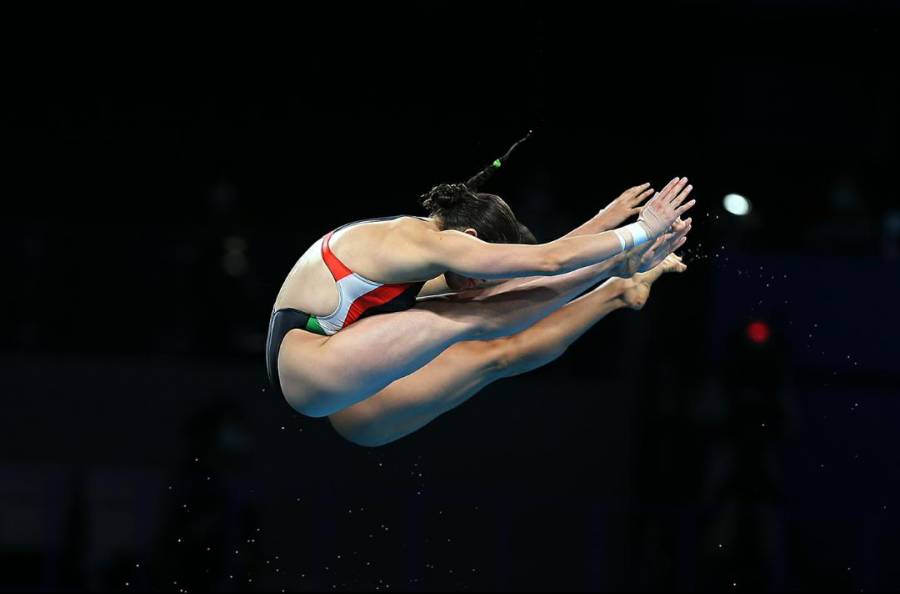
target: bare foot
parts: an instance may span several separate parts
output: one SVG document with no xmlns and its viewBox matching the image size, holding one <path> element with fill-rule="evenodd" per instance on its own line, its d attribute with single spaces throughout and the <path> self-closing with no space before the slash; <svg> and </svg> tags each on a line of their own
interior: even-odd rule
<svg viewBox="0 0 900 594">
<path fill-rule="evenodd" d="M 622 294 L 622 298 L 627 306 L 636 310 L 642 309 L 649 297 L 652 284 L 663 274 L 673 272 L 680 273 L 685 271 L 687 267 L 682 261 L 680 257 L 674 254 L 669 254 L 661 263 L 646 272 L 634 274 L 630 279 L 626 279 L 626 288 Z"/>
</svg>

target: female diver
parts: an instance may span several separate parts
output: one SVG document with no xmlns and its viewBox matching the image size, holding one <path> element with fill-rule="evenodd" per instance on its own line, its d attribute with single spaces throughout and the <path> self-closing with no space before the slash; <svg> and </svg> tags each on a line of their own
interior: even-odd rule
<svg viewBox="0 0 900 594">
<path fill-rule="evenodd" d="M 326 234 L 302 255 L 288 275 L 276 299 L 270 321 L 266 353 L 270 384 L 295 410 L 312 417 L 328 416 L 340 434 L 356 444 L 375 446 L 409 434 L 498 378 L 545 364 L 606 313 L 633 300 L 663 272 L 684 268 L 677 259 L 665 257 L 683 244 L 691 222 L 679 219 L 696 201 L 685 201 L 691 190 L 686 178 L 675 178 L 641 208 L 640 204 L 653 192 L 648 183 L 629 190 L 586 223 L 556 241 L 538 245 L 501 197 L 477 190 L 520 142 L 465 184 L 439 184 L 422 197 L 431 217 L 400 217 L 353 222 Z M 609 276 L 634 277 L 613 279 L 560 310 L 569 301 Z M 558 321 L 585 318 L 582 328 Z M 639 213 L 638 222 L 619 227 L 629 216 Z M 555 313 L 556 323 L 537 323 Z"/>
</svg>

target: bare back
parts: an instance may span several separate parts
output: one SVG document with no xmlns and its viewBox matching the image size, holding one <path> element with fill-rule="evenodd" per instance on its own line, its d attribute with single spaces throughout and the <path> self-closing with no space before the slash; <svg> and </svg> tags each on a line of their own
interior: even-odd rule
<svg viewBox="0 0 900 594">
<path fill-rule="evenodd" d="M 383 284 L 424 281 L 430 279 L 416 278 L 393 278 L 397 274 L 385 265 L 384 251 L 387 237 L 411 226 L 420 226 L 424 230 L 437 230 L 434 222 L 413 217 L 400 217 L 388 220 L 365 221 L 348 225 L 334 232 L 329 241 L 329 246 L 335 256 L 354 272 L 372 281 Z M 275 309 L 293 308 L 318 316 L 328 315 L 338 306 L 339 294 L 333 277 L 322 258 L 322 239 L 320 238 L 304 252 L 288 274 L 275 301 Z"/>
</svg>

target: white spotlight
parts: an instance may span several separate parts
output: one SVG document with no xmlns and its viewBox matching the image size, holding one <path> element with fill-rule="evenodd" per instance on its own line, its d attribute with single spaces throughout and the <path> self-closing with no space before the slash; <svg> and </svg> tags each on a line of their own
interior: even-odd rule
<svg viewBox="0 0 900 594">
<path fill-rule="evenodd" d="M 723 205 L 726 211 L 737 216 L 743 216 L 748 214 L 751 208 L 750 202 L 745 197 L 738 194 L 731 193 L 725 196 L 723 200 Z"/>
</svg>

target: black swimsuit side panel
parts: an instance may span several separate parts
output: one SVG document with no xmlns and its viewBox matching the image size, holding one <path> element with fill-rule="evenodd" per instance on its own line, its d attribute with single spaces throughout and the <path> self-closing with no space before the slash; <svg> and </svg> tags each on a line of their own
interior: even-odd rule
<svg viewBox="0 0 900 594">
<path fill-rule="evenodd" d="M 280 396 L 284 397 L 280 384 L 278 373 L 278 358 L 282 342 L 287 333 L 294 329 L 305 329 L 310 316 L 298 310 L 290 308 L 285 308 L 273 312 L 270 321 L 266 345 L 266 365 L 269 382 L 271 386 Z"/>
</svg>

